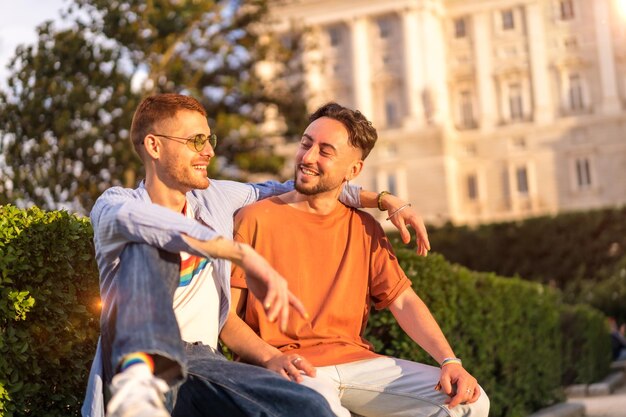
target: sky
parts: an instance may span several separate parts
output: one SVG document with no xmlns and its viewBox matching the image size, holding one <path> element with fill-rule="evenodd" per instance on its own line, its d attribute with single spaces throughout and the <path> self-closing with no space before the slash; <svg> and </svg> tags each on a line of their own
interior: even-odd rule
<svg viewBox="0 0 626 417">
<path fill-rule="evenodd" d="M 66 7 L 68 0 L 0 0 L 0 85 L 5 86 L 8 75 L 6 67 L 10 60 L 14 56 L 15 48 L 20 44 L 31 44 L 35 42 L 37 38 L 36 31 L 37 26 L 47 20 L 60 20 L 60 10 Z"/>
</svg>

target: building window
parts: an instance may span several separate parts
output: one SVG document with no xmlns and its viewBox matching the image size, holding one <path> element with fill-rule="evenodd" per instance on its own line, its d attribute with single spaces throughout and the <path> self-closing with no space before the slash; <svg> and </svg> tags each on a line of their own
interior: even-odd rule
<svg viewBox="0 0 626 417">
<path fill-rule="evenodd" d="M 477 179 L 476 175 L 472 174 L 471 174 L 467 176 L 467 193 L 468 199 L 474 201 L 478 199 L 478 190 Z"/>
<path fill-rule="evenodd" d="M 581 110 L 584 108 L 583 91 L 582 81 L 580 75 L 576 74 L 571 74 L 569 77 L 569 101 L 570 109 L 574 111 Z"/>
<path fill-rule="evenodd" d="M 475 123 L 473 111 L 473 104 L 472 95 L 470 91 L 462 91 L 460 94 L 460 110 L 461 126 L 464 128 L 471 128 L 475 127 Z"/>
<path fill-rule="evenodd" d="M 454 20 L 454 34 L 455 38 L 462 38 L 466 37 L 466 19 L 464 18 L 458 18 Z"/>
<path fill-rule="evenodd" d="M 519 167 L 516 169 L 517 189 L 518 193 L 523 194 L 528 194 L 528 178 L 527 171 L 526 167 Z"/>
<path fill-rule="evenodd" d="M 574 0 L 560 0 L 560 16 L 561 20 L 570 20 L 574 18 Z"/>
<path fill-rule="evenodd" d="M 512 8 L 507 10 L 503 10 L 501 13 L 502 23 L 502 29 L 505 30 L 511 30 L 515 28 L 514 16 Z"/>
<path fill-rule="evenodd" d="M 522 89 L 520 83 L 514 83 L 509 85 L 509 104 L 510 120 L 519 120 L 523 119 L 523 112 Z"/>
<path fill-rule="evenodd" d="M 395 103 L 391 102 L 392 101 L 387 101 L 385 104 L 385 108 L 386 126 L 394 126 L 398 123 L 398 118 L 397 111 Z"/>
<path fill-rule="evenodd" d="M 341 32 L 339 28 L 340 27 L 333 26 L 335 27 L 329 27 L 327 31 L 331 47 L 335 47 L 341 44 Z"/>
<path fill-rule="evenodd" d="M 583 157 L 576 159 L 576 172 L 577 184 L 579 189 L 590 188 L 592 184 L 591 176 L 590 163 L 589 158 Z"/>
<path fill-rule="evenodd" d="M 386 18 L 381 18 L 377 20 L 379 35 L 380 39 L 386 39 L 390 37 L 391 33 L 391 24 L 390 19 Z"/>
</svg>

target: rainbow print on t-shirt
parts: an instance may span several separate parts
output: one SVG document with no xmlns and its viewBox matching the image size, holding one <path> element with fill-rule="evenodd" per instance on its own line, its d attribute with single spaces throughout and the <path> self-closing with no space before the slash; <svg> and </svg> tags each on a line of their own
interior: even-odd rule
<svg viewBox="0 0 626 417">
<path fill-rule="evenodd" d="M 193 279 L 193 277 L 198 275 L 206 266 L 208 264 L 208 260 L 194 255 L 188 255 L 188 257 L 181 256 L 181 260 L 180 277 L 179 287 L 184 287 L 190 284 Z"/>
</svg>

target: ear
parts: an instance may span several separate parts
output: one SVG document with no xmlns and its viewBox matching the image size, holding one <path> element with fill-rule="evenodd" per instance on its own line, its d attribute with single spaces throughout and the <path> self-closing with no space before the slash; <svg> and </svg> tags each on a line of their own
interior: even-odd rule
<svg viewBox="0 0 626 417">
<path fill-rule="evenodd" d="M 160 141 L 152 134 L 145 135 L 143 142 L 143 146 L 146 153 L 150 158 L 154 159 L 158 159 L 161 153 L 162 145 Z"/>
<path fill-rule="evenodd" d="M 358 160 L 356 161 L 350 165 L 348 173 L 345 177 L 344 180 L 349 181 L 355 178 L 359 175 L 362 170 L 363 166 L 363 160 Z"/>
</svg>

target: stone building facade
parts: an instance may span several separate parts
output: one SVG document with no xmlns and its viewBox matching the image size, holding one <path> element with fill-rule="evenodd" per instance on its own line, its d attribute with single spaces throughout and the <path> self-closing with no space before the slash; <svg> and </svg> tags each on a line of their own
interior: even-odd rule
<svg viewBox="0 0 626 417">
<path fill-rule="evenodd" d="M 626 14 L 623 0 L 291 0 L 275 2 L 274 13 L 284 31 L 292 27 L 307 28 L 304 61 L 307 98 L 310 110 L 331 99 L 361 111 L 377 126 L 380 139 L 357 182 L 370 189 L 389 190 L 416 204 L 427 221 L 437 223 L 449 220 L 460 225 L 518 219 L 545 214 L 626 204 Z"/>
</svg>

